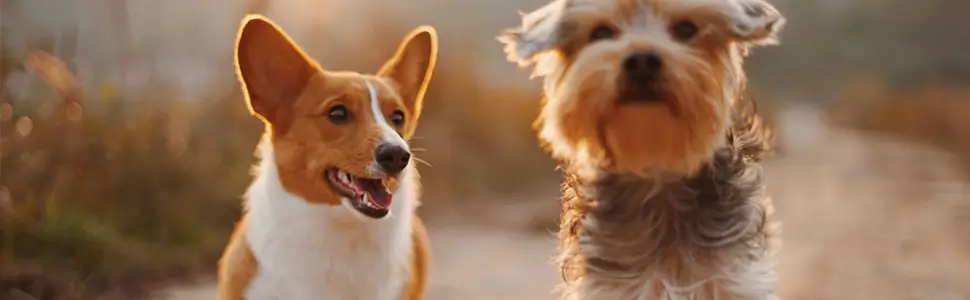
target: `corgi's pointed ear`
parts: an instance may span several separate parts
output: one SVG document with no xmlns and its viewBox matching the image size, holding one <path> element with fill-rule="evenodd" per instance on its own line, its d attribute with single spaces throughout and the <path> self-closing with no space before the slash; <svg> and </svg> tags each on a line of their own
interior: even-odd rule
<svg viewBox="0 0 970 300">
<path fill-rule="evenodd" d="M 276 25 L 267 18 L 257 15 L 249 15 L 243 21 L 240 27 L 235 50 L 236 69 L 252 113 L 270 123 L 276 122 L 283 108 L 292 103 L 300 94 L 314 75 L 320 72 L 319 66 L 305 55 L 303 51 Z"/>
<path fill-rule="evenodd" d="M 392 79 L 397 85 L 398 91 L 404 103 L 411 112 L 411 119 L 417 119 L 421 111 L 424 94 L 427 86 L 432 76 L 437 57 L 438 47 L 438 38 L 435 29 L 430 26 L 422 26 L 415 29 L 404 38 L 394 56 L 386 62 L 377 73 L 380 76 Z"/>
</svg>

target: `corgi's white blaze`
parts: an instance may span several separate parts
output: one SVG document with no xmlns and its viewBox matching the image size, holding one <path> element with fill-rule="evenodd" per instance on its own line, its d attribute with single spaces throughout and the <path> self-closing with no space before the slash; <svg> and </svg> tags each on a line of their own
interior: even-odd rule
<svg viewBox="0 0 970 300">
<path fill-rule="evenodd" d="M 412 248 L 412 220 L 416 206 L 417 183 L 411 166 L 402 172 L 399 188 L 393 193 L 394 201 L 390 208 L 393 213 L 382 219 L 361 219 L 352 208 L 341 205 L 312 205 L 285 190 L 280 182 L 271 143 L 266 137 L 259 147 L 262 158 L 255 180 L 248 190 L 246 204 L 248 225 L 245 237 L 259 264 L 257 273 L 245 294 L 247 300 L 383 300 L 398 299 L 409 277 Z"/>
<path fill-rule="evenodd" d="M 370 98 L 370 105 L 373 116 L 378 127 L 382 133 L 382 144 L 388 144 L 402 147 L 403 148 L 409 150 L 408 144 L 404 140 L 387 122 L 386 117 L 381 108 L 377 90 L 369 80 L 365 79 L 364 82 L 368 90 Z M 377 177 L 382 174 L 381 168 L 378 163 L 375 161 L 371 163 L 369 170 L 372 176 Z"/>
</svg>

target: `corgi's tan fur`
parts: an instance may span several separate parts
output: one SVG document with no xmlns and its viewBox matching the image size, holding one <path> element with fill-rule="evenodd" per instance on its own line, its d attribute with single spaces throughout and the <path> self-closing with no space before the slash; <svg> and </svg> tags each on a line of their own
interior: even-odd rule
<svg viewBox="0 0 970 300">
<path fill-rule="evenodd" d="M 403 40 L 396 54 L 374 75 L 327 71 L 309 57 L 273 22 L 262 16 L 250 15 L 242 21 L 236 45 L 236 69 L 251 112 L 267 125 L 257 153 L 262 158 L 246 196 L 245 211 L 219 263 L 219 299 L 344 300 L 422 299 L 429 270 L 430 248 L 424 225 L 415 214 L 420 192 L 419 176 L 410 160 L 410 149 L 407 142 L 414 133 L 420 112 L 424 93 L 433 71 L 437 53 L 437 35 L 433 28 L 426 26 L 417 28 Z"/>
</svg>

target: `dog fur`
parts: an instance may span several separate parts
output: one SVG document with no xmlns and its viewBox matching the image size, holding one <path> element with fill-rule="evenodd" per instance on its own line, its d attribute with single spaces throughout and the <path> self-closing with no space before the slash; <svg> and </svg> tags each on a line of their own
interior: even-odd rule
<svg viewBox="0 0 970 300">
<path fill-rule="evenodd" d="M 746 77 L 741 63 L 751 47 L 774 44 L 785 20 L 773 6 L 763 0 L 556 0 L 524 16 L 522 26 L 505 31 L 500 37 L 510 61 L 534 68 L 534 76 L 544 77 L 545 98 L 536 126 L 541 143 L 560 162 L 566 178 L 563 188 L 559 263 L 564 282 L 559 290 L 561 299 L 772 299 L 776 279 L 770 255 L 778 246 L 776 223 L 769 221 L 773 206 L 764 191 L 765 184 L 758 162 L 771 151 L 772 134 L 755 111 L 755 104 L 746 94 Z M 650 53 L 656 73 L 647 83 L 629 76 L 641 64 L 628 64 L 632 56 Z"/>
<path fill-rule="evenodd" d="M 262 158 L 246 196 L 245 213 L 219 263 L 219 300 L 248 299 L 357 299 L 361 300 L 422 299 L 426 285 L 430 252 L 425 228 L 415 213 L 420 192 L 419 176 L 413 165 L 405 163 L 409 155 L 396 156 L 399 169 L 392 170 L 379 163 L 379 146 L 390 145 L 400 152 L 410 150 L 407 142 L 414 133 L 421 110 L 424 93 L 433 71 L 437 53 L 437 37 L 433 28 L 425 26 L 417 28 L 403 40 L 396 54 L 374 75 L 327 71 L 309 57 L 273 22 L 256 14 L 244 18 L 236 45 L 236 67 L 251 112 L 265 123 L 266 130 L 257 152 Z M 348 195 L 337 188 L 330 175 L 363 192 L 359 181 L 379 182 L 388 192 L 389 206 L 371 215 L 357 206 L 376 197 L 370 192 Z"/>
</svg>

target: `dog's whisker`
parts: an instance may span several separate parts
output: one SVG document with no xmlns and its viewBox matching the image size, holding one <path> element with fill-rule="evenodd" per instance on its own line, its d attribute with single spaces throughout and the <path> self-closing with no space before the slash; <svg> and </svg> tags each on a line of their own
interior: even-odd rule
<svg viewBox="0 0 970 300">
<path fill-rule="evenodd" d="M 424 160 L 417 157 L 412 157 L 415 161 L 423 164 L 430 168 L 434 168 L 433 167 L 431 164 Z"/>
<path fill-rule="evenodd" d="M 437 57 L 437 32 L 430 26 L 417 27 L 401 41 L 398 52 L 384 63 L 386 75 L 376 81 L 378 75 L 325 70 L 302 50 L 279 25 L 261 15 L 247 14 L 240 25 L 233 52 L 237 77 L 245 88 L 241 91 L 250 112 L 266 125 L 257 153 L 260 160 L 252 182 L 244 196 L 246 209 L 218 262 L 218 286 L 217 299 L 277 299 L 281 298 L 346 299 L 385 299 L 396 292 L 401 298 L 418 299 L 425 297 L 426 271 L 431 260 L 427 232 L 412 207 L 419 201 L 420 177 L 408 171 L 410 155 L 408 140 L 389 123 L 416 122 L 418 118 L 397 112 L 387 121 L 380 102 L 394 91 L 423 91 L 428 85 Z M 293 130 L 284 141 L 273 138 L 275 130 L 285 126 L 295 116 L 318 116 L 320 129 L 329 133 L 325 136 L 307 131 Z M 325 112 L 320 111 L 320 99 L 332 99 L 338 95 L 341 103 L 328 106 Z M 402 109 L 419 109 L 421 100 L 412 94 Z M 352 116 L 350 108 L 365 108 L 354 112 L 372 116 L 347 122 Z M 331 251 L 349 246 L 356 251 Z M 262 97 L 283 93 L 288 97 Z M 278 113 L 285 108 L 289 113 L 285 117 Z"/>
</svg>

